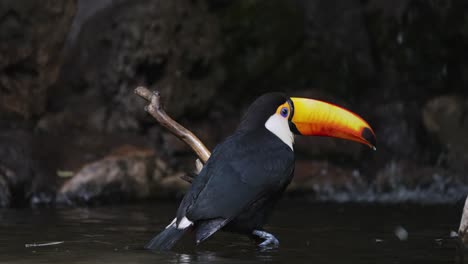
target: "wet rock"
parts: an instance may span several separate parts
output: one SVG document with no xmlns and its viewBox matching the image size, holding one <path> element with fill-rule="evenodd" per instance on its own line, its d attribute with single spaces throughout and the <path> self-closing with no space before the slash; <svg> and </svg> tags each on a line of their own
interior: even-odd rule
<svg viewBox="0 0 468 264">
<path fill-rule="evenodd" d="M 99 1 L 87 0 L 77 0 L 77 9 L 75 17 L 73 18 L 73 22 L 68 35 L 67 38 L 66 48 L 69 48 L 74 45 L 84 23 L 101 10 L 106 8 L 114 4 L 114 5 L 124 1 L 122 0 L 103 0 Z"/>
<path fill-rule="evenodd" d="M 297 77 L 310 86 L 321 89 L 340 98 L 344 98 L 349 102 L 362 102 L 357 94 L 362 94 L 368 88 L 364 83 L 368 82 L 376 72 L 376 68 L 374 64 L 371 43 L 371 37 L 366 27 L 366 22 L 363 18 L 365 14 L 365 8 L 362 2 L 341 0 L 332 2 L 324 0 L 318 1 L 303 1 L 305 16 L 305 27 L 306 37 L 300 54 L 295 55 L 296 66 L 307 70 Z M 351 90 L 349 85 L 354 86 Z"/>
<path fill-rule="evenodd" d="M 439 156 L 438 162 L 442 165 L 447 166 L 455 172 L 464 173 L 468 170 L 468 100 L 458 96 L 441 96 L 432 99 L 425 104 L 423 111 L 423 118 L 425 127 L 437 140 L 441 144 L 443 151 Z"/>
<path fill-rule="evenodd" d="M 328 1 L 192 0 L 158 1 L 104 0 L 100 1 L 78 0 L 78 9 L 70 29 L 71 18 L 75 12 L 75 1 L 51 1 L 41 4 L 27 0 L 20 4 L 9 0 L 0 2 L 0 122 L 11 115 L 29 118 L 28 129 L 34 129 L 36 136 L 44 134 L 57 140 L 48 141 L 47 147 L 32 150 L 42 152 L 41 165 L 46 164 L 50 171 L 83 169 L 78 175 L 91 175 L 92 167 L 102 175 L 105 167 L 115 175 L 108 178 L 116 187 L 105 187 L 104 176 L 82 176 L 82 185 L 69 192 L 82 201 L 119 198 L 140 199 L 135 189 L 142 187 L 142 197 L 154 195 L 181 189 L 177 175 L 192 168 L 194 156 L 190 149 L 155 123 L 142 109 L 145 102 L 133 94 L 133 87 L 143 84 L 162 91 L 168 113 L 197 134 L 211 149 L 234 130 L 243 112 L 256 96 L 268 91 L 279 90 L 295 96 L 301 95 L 330 101 L 344 106 L 367 119 L 377 133 L 378 151 L 373 152 L 356 143 L 324 138 L 298 138 L 295 149 L 300 160 L 316 160 L 312 162 L 299 161 L 297 176 L 291 188 L 316 194 L 322 199 L 381 201 L 424 199 L 457 199 L 467 182 L 466 129 L 466 90 L 468 79 L 466 13 L 466 1 L 392 1 Z M 158 149 L 154 159 L 163 159 L 170 172 L 160 180 L 152 180 L 148 170 L 157 163 L 149 156 L 128 154 L 124 157 L 106 156 L 108 149 L 125 143 Z M 2 201 L 12 201 L 11 181 L 20 169 L 0 159 L 1 171 L 0 184 Z M 145 169 L 128 172 L 117 164 L 145 163 Z M 61 65 L 62 49 L 66 28 L 70 28 L 65 51 L 65 63 Z M 131 182 L 128 188 L 121 187 L 117 182 Z M 18 119 L 14 117 L 9 120 L 16 127 Z M 147 179 L 148 187 L 139 179 Z M 60 67 L 60 79 L 55 82 Z"/>
<path fill-rule="evenodd" d="M 417 133 L 422 129 L 421 123 L 420 108 L 415 104 L 407 103 L 403 101 L 397 101 L 376 106 L 373 119 L 378 121 L 374 127 L 375 132 L 378 136 L 378 149 L 380 153 L 386 152 L 386 155 L 381 155 L 379 156 L 387 158 L 397 157 L 401 159 L 417 158 L 417 153 L 421 148 L 419 143 L 417 134 L 421 135 L 421 133 Z"/>
<path fill-rule="evenodd" d="M 9 179 L 13 178 L 12 173 L 13 175 L 13 172 L 7 168 L 2 165 L 0 168 L 0 208 L 9 207 L 11 202 L 11 198 L 12 194 L 10 192 Z"/>
<path fill-rule="evenodd" d="M 409 161 L 390 161 L 387 165 L 378 172 L 374 182 L 377 191 L 382 193 L 391 192 L 400 189 L 412 190 L 419 188 L 430 188 L 434 181 L 445 181 L 445 182 L 453 180 L 441 169 L 430 167 L 424 167 Z"/>
<path fill-rule="evenodd" d="M 138 148 L 134 146 L 122 146 L 104 158 L 83 166 L 71 179 L 64 183 L 59 192 L 58 202 L 62 204 L 81 204 L 112 203 L 146 199 L 153 197 L 161 197 L 179 192 L 184 189 L 184 181 L 179 177 L 180 173 L 174 173 L 162 160 L 158 158 L 153 150 Z"/>
<path fill-rule="evenodd" d="M 35 145 L 29 132 L 17 129 L 4 130 L 0 132 L 0 207 L 12 207 L 33 206 L 43 204 L 49 204 L 53 203 L 55 196 L 55 182 L 50 172 L 43 168 L 41 163 L 37 159 L 38 157 L 34 151 Z"/>
<path fill-rule="evenodd" d="M 205 112 L 210 106 L 215 93 L 223 79 L 223 71 L 219 63 L 221 47 L 217 43 L 219 32 L 219 25 L 204 1 L 179 0 L 175 1 L 128 1 L 114 1 L 109 5 L 100 6 L 98 10 L 87 15 L 80 15 L 80 32 L 71 46 L 62 72 L 60 86 L 52 93 L 53 108 L 62 111 L 67 108 L 87 110 L 88 115 L 79 116 L 85 119 L 99 113 L 101 122 L 90 122 L 100 126 L 100 130 L 107 132 L 128 131 L 137 131 L 152 120 L 142 110 L 146 102 L 133 94 L 133 89 L 138 85 L 146 85 L 162 92 L 166 110 L 175 118 L 185 115 L 193 116 Z M 60 87 L 71 87 L 66 90 Z"/>
<path fill-rule="evenodd" d="M 467 180 L 462 176 L 443 169 L 438 167 L 426 166 L 409 161 L 390 161 L 387 165 L 378 172 L 376 178 L 371 184 L 367 199 L 372 201 L 391 202 L 406 202 L 410 201 L 414 202 L 433 203 L 455 202 L 463 198 L 468 190 Z"/>
<path fill-rule="evenodd" d="M 378 171 L 376 177 L 367 177 L 360 168 L 347 168 L 324 161 L 298 160 L 296 164 L 295 176 L 287 191 L 293 195 L 311 195 L 314 200 L 342 202 L 369 202 L 392 203 L 412 202 L 427 203 L 445 203 L 459 201 L 468 191 L 467 182 L 462 176 L 451 173 L 443 169 L 420 165 L 409 161 L 392 161 L 385 167 Z"/>
<path fill-rule="evenodd" d="M 461 74 L 468 64 L 463 58 L 467 54 L 460 44 L 467 41 L 466 26 L 463 22 L 466 18 L 466 3 L 462 1 L 439 2 L 417 1 L 410 0 L 406 1 L 390 2 L 380 0 L 364 1 L 365 12 L 363 18 L 370 37 L 370 47 L 372 51 L 372 60 L 377 73 L 374 81 L 379 83 L 379 94 L 373 97 L 388 100 L 401 99 L 426 99 L 436 95 L 447 93 L 447 89 L 462 93 L 466 86 L 466 79 Z"/>
<path fill-rule="evenodd" d="M 358 169 L 347 169 L 331 164 L 326 161 L 296 160 L 295 176 L 291 184 L 288 188 L 288 192 L 299 193 L 310 193 L 312 192 L 317 199 L 327 200 L 338 193 L 347 193 L 364 189 L 368 186 L 361 176 Z"/>
<path fill-rule="evenodd" d="M 17 116 L 25 118 L 41 114 L 45 109 L 48 91 L 55 82 L 59 74 L 62 58 L 61 52 L 75 12 L 75 1 L 49 1 L 45 4 L 34 0 L 17 2 L 8 0 L 0 2 L 0 117 L 11 116 Z"/>
<path fill-rule="evenodd" d="M 250 100 L 265 92 L 279 89 L 284 82 L 285 75 L 292 73 L 290 69 L 283 71 L 281 67 L 289 57 L 295 55 L 304 38 L 304 13 L 296 1 L 284 1 L 280 0 L 262 1 L 240 0 L 242 1 L 231 1 L 229 5 L 225 6 L 218 12 L 219 22 L 222 27 L 223 63 L 227 74 L 226 89 L 220 90 L 220 94 L 229 96 L 230 101 L 238 105 L 238 101 Z M 285 78 L 289 81 L 294 78 L 289 76 Z"/>
</svg>

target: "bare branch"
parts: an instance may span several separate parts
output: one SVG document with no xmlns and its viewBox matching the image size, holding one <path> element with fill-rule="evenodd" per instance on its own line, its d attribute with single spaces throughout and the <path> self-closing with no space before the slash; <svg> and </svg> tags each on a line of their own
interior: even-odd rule
<svg viewBox="0 0 468 264">
<path fill-rule="evenodd" d="M 460 225 L 458 232 L 459 236 L 460 237 L 462 242 L 466 245 L 468 245 L 468 195 L 465 201 L 464 207 L 461 220 Z"/>
<path fill-rule="evenodd" d="M 189 145 L 203 163 L 206 163 L 211 154 L 204 144 L 191 132 L 171 118 L 167 114 L 164 110 L 160 100 L 160 95 L 158 91 L 152 92 L 145 87 L 140 86 L 135 89 L 136 94 L 150 102 L 150 104 L 145 107 L 145 111 L 152 115 L 157 121 L 165 127 L 173 134 L 184 141 L 185 143 Z M 199 164 L 197 164 L 197 170 L 199 170 Z"/>
<path fill-rule="evenodd" d="M 195 173 L 191 173 L 184 175 L 180 176 L 181 179 L 189 183 L 192 183 L 194 178 L 197 176 Z"/>
<path fill-rule="evenodd" d="M 200 159 L 196 159 L 195 163 L 196 167 L 196 172 L 197 174 L 200 173 L 200 172 L 202 169 L 204 165 L 205 164 L 201 162 Z"/>
</svg>

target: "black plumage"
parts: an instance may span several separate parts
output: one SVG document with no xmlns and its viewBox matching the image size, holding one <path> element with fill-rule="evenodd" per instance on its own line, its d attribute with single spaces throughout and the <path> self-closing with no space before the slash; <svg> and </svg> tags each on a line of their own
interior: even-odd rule
<svg viewBox="0 0 468 264">
<path fill-rule="evenodd" d="M 162 241 L 168 239 L 167 234 L 173 233 L 180 237 L 180 232 L 173 231 L 176 227 L 185 217 L 192 222 L 198 244 L 209 237 L 221 228 L 231 231 L 251 234 L 255 230 L 262 228 L 275 204 L 291 180 L 294 169 L 294 154 L 291 148 L 265 127 L 265 123 L 275 112 L 280 105 L 285 103 L 288 99 L 285 95 L 278 93 L 270 93 L 258 98 L 249 108 L 237 130 L 229 137 L 215 148 L 211 156 L 199 174 L 194 180 L 190 189 L 185 195 L 178 209 L 176 225 L 171 226 L 150 242 L 146 247 L 152 249 L 161 250 L 170 248 L 174 243 L 173 239 L 169 239 L 171 246 Z"/>
<path fill-rule="evenodd" d="M 207 164 L 194 181 L 193 186 L 183 199 L 177 214 L 177 219 L 181 219 L 185 216 L 195 223 L 195 230 L 198 224 L 205 225 L 213 220 L 218 223 L 202 230 L 197 230 L 197 241 L 201 242 L 229 222 L 229 230 L 241 232 L 248 232 L 262 227 L 269 212 L 269 202 L 279 196 L 291 179 L 294 166 L 294 155 L 290 148 L 268 130 L 241 131 L 234 134 L 216 148 Z"/>
<path fill-rule="evenodd" d="M 375 150 L 376 139 L 375 134 L 367 122 L 357 115 L 341 107 L 320 100 L 296 97 L 287 97 L 280 93 L 269 93 L 258 98 L 249 108 L 238 128 L 233 134 L 215 148 L 211 156 L 199 174 L 193 181 L 190 189 L 185 195 L 178 209 L 176 219 L 162 232 L 150 241 L 146 247 L 155 250 L 166 250 L 171 248 L 183 235 L 186 230 L 195 230 L 197 244 L 202 242 L 220 229 L 247 234 L 264 240 L 259 247 L 279 246 L 279 242 L 273 235 L 262 229 L 274 206 L 292 179 L 294 168 L 294 155 L 293 150 L 294 134 L 309 136 L 329 136 L 359 142 Z"/>
</svg>

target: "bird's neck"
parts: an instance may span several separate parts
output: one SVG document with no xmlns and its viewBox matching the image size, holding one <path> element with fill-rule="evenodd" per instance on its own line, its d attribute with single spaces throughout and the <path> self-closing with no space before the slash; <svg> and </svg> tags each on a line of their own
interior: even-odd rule
<svg viewBox="0 0 468 264">
<path fill-rule="evenodd" d="M 291 131 L 289 127 L 289 124 L 287 119 L 275 114 L 270 117 L 265 124 L 265 128 L 271 132 L 281 140 L 293 150 L 294 139 L 294 135 Z"/>
</svg>

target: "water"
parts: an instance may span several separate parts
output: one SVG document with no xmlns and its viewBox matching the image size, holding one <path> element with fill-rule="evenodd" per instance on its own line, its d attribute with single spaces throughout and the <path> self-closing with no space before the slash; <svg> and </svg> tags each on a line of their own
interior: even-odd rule
<svg viewBox="0 0 468 264">
<path fill-rule="evenodd" d="M 461 205 L 439 205 L 435 206 L 407 205 L 369 205 L 309 203 L 301 200 L 288 200 L 281 203 L 267 228 L 279 238 L 281 245 L 279 249 L 260 251 L 251 240 L 240 235 L 225 233 L 219 233 L 198 247 L 193 246 L 190 236 L 185 238 L 174 252 L 156 253 L 146 251 L 141 248 L 152 236 L 170 222 L 176 209 L 177 203 L 165 203 L 156 205 L 146 204 L 91 208 L 61 209 L 4 209 L 0 211 L 0 263 L 207 263 L 256 263 L 260 262 L 313 263 L 460 263 L 462 252 L 456 239 L 450 239 L 450 232 L 457 229 L 461 211 Z M 60 244 L 38 247 L 24 247 L 28 244 L 48 242 L 64 242 Z"/>
</svg>

